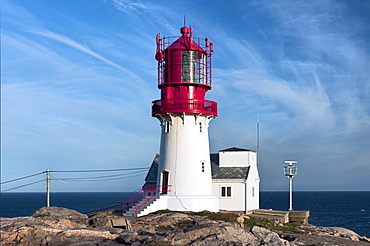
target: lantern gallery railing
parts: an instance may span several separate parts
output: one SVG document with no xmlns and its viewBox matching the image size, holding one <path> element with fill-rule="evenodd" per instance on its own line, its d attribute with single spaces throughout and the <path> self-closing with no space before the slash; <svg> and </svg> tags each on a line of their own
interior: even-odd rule
<svg viewBox="0 0 370 246">
<path fill-rule="evenodd" d="M 191 36 L 187 40 L 187 44 L 194 48 L 195 46 L 197 51 L 185 49 L 179 52 L 175 52 L 170 55 L 163 51 L 167 49 L 181 37 L 176 36 L 160 38 L 158 35 L 156 40 L 157 46 L 157 54 L 156 58 L 158 61 L 158 85 L 161 86 L 170 83 L 181 83 L 185 82 L 203 84 L 210 87 L 212 78 L 211 67 L 211 58 L 214 47 L 213 43 L 210 42 L 208 38 L 203 39 Z"/>
<path fill-rule="evenodd" d="M 217 103 L 213 101 L 206 100 L 192 99 L 169 99 L 165 100 L 157 100 L 152 102 L 152 115 L 163 113 L 199 113 L 212 115 L 217 116 Z"/>
</svg>

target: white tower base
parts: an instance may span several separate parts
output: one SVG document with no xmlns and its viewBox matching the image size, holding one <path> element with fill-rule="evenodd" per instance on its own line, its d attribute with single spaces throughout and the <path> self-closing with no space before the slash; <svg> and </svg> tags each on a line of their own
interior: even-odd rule
<svg viewBox="0 0 370 246">
<path fill-rule="evenodd" d="M 168 209 L 178 211 L 204 211 L 219 212 L 219 200 L 213 195 L 212 186 L 212 179 L 210 157 L 208 133 L 209 121 L 215 117 L 213 115 L 189 114 L 183 114 L 165 114 L 157 115 L 161 122 L 162 130 L 160 154 L 158 173 L 157 184 L 162 186 L 161 197 L 148 207 L 153 207 L 160 206 L 160 209 Z"/>
<path fill-rule="evenodd" d="M 219 210 L 219 200 L 214 196 L 190 196 L 192 195 L 185 196 L 165 195 L 161 195 L 157 200 L 142 211 L 136 215 L 140 217 L 156 211 L 160 210 L 164 210 L 168 209 L 172 211 L 188 211 L 199 212 L 203 211 L 218 212 Z"/>
</svg>

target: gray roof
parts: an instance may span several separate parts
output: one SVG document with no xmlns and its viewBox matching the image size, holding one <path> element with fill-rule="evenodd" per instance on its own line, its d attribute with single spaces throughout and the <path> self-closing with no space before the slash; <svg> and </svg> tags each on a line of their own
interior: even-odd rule
<svg viewBox="0 0 370 246">
<path fill-rule="evenodd" d="M 149 183 L 154 182 L 155 184 L 157 180 L 158 168 L 159 158 L 159 154 L 156 154 L 156 155 L 149 170 L 145 179 L 146 182 Z"/>
<path fill-rule="evenodd" d="M 236 147 L 232 147 L 227 149 L 221 150 L 218 152 L 225 152 L 240 151 L 250 151 L 254 152 L 254 151 L 247 149 L 240 148 Z"/>
<path fill-rule="evenodd" d="M 211 163 L 212 179 L 246 179 L 248 176 L 249 171 L 249 167 L 219 167 L 219 155 L 217 152 L 216 154 L 212 154 L 210 155 Z M 157 179 L 158 169 L 159 155 L 157 154 L 154 159 L 145 179 L 146 183 L 156 183 Z M 237 150 L 238 151 L 248 151 L 250 150 L 239 149 L 241 150 Z M 235 150 L 231 150 L 231 151 L 235 151 Z M 232 149 L 234 148 L 229 148 Z"/>
<path fill-rule="evenodd" d="M 246 179 L 248 175 L 249 171 L 249 167 L 219 167 L 219 155 L 217 154 L 212 154 L 210 155 L 211 159 L 211 163 L 212 179 Z"/>
</svg>

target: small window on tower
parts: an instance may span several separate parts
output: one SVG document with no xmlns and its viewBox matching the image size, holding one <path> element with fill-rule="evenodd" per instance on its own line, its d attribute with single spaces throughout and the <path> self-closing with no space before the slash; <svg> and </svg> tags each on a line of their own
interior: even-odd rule
<svg viewBox="0 0 370 246">
<path fill-rule="evenodd" d="M 221 187 L 221 197 L 227 198 L 225 197 L 231 197 L 231 187 Z"/>
<path fill-rule="evenodd" d="M 171 132 L 170 131 L 170 122 L 168 121 L 166 121 L 165 126 L 165 133 Z"/>
<path fill-rule="evenodd" d="M 205 166 L 203 161 L 202 164 L 202 172 L 205 172 Z"/>
<path fill-rule="evenodd" d="M 202 124 L 203 123 L 199 122 L 200 132 L 202 132 Z"/>
</svg>

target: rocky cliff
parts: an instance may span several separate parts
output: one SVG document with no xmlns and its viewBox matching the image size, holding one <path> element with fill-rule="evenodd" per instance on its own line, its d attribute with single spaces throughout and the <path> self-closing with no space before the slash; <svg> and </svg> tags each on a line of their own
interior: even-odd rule
<svg viewBox="0 0 370 246">
<path fill-rule="evenodd" d="M 251 220 L 247 215 L 231 213 L 212 213 L 208 212 L 192 213 L 175 212 L 165 211 L 138 218 L 126 219 L 113 211 L 105 213 L 97 213 L 89 218 L 85 215 L 65 208 L 52 207 L 39 209 L 31 217 L 1 218 L 1 237 L 2 245 L 50 245 L 57 246 L 66 245 L 70 246 L 85 245 L 209 245 L 301 245 L 370 245 L 370 240 L 344 228 L 333 228 L 317 227 L 310 225 L 288 224 L 278 224 L 271 222 Z"/>
</svg>

